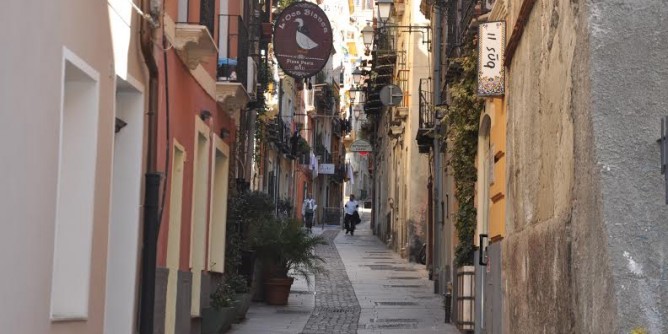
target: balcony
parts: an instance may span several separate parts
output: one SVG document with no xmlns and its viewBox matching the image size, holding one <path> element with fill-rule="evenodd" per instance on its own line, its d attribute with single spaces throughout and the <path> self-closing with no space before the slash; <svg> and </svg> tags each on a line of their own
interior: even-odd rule
<svg viewBox="0 0 668 334">
<path fill-rule="evenodd" d="M 407 107 L 396 107 L 395 110 L 395 116 L 396 118 L 406 120 L 409 114 L 409 108 Z"/>
<path fill-rule="evenodd" d="M 433 137 L 435 122 L 435 117 L 434 108 L 432 102 L 431 79 L 421 78 L 419 85 L 419 124 L 416 139 L 420 153 L 429 153 L 431 147 L 433 143 Z"/>
<path fill-rule="evenodd" d="M 277 151 L 281 153 L 289 159 L 295 159 L 297 154 L 296 149 L 296 137 L 293 137 L 289 127 L 287 123 L 283 122 L 279 115 L 277 117 L 269 122 L 267 126 L 267 133 L 269 141 L 273 144 Z M 294 146 L 295 150 L 292 150 Z"/>
<path fill-rule="evenodd" d="M 319 156 L 319 162 L 322 163 L 331 163 L 333 162 L 331 153 L 330 153 L 324 145 L 322 145 L 318 139 L 316 139 L 316 143 L 314 147 L 314 153 L 318 158 Z"/>
<path fill-rule="evenodd" d="M 314 105 L 315 109 L 318 114 L 328 115 L 332 115 L 334 110 L 335 102 L 335 98 L 333 90 L 330 84 L 325 83 L 313 85 L 314 91 Z"/>
<path fill-rule="evenodd" d="M 175 49 L 178 55 L 190 70 L 194 70 L 201 64 L 210 61 L 210 58 L 215 57 L 217 50 L 214 40 L 213 24 L 215 5 L 214 0 L 202 0 L 200 3 L 200 17 L 199 21 L 188 21 L 187 9 L 189 6 L 189 1 L 184 1 L 183 13 L 179 12 L 178 22 L 174 22 L 172 18 L 166 15 L 165 18 L 165 32 L 168 39 Z"/>
<path fill-rule="evenodd" d="M 204 63 L 206 59 L 216 55 L 217 50 L 211 34 L 206 26 L 193 23 L 176 23 L 174 26 L 174 35 L 172 43 L 178 55 L 190 70 L 195 70 L 200 64 Z"/>
<path fill-rule="evenodd" d="M 241 16 L 237 15 L 220 14 L 219 17 L 219 39 L 218 48 L 219 50 L 216 75 L 217 79 L 216 92 L 218 102 L 222 104 L 224 111 L 235 113 L 242 108 L 248 103 L 250 99 L 248 83 L 249 79 L 248 67 L 249 35 L 247 28 Z M 255 73 L 251 73 L 251 78 Z"/>
</svg>

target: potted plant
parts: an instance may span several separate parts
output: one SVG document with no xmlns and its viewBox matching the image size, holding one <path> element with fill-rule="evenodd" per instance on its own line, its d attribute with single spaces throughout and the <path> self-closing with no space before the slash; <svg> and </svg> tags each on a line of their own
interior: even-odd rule
<svg viewBox="0 0 668 334">
<path fill-rule="evenodd" d="M 254 295 L 254 300 L 263 300 L 263 292 L 262 285 L 257 282 L 259 278 L 257 274 L 255 261 L 257 257 L 251 243 L 251 236 L 256 234 L 258 227 L 270 220 L 274 219 L 275 207 L 273 198 L 267 194 L 255 191 L 248 191 L 237 193 L 228 200 L 228 215 L 225 271 L 228 275 L 233 273 L 237 273 L 243 276 L 253 287 L 251 290 Z"/>
<path fill-rule="evenodd" d="M 226 282 L 221 282 L 210 296 L 211 300 L 211 307 L 202 308 L 202 333 L 207 334 L 222 333 L 226 331 L 237 318 L 237 311 L 235 308 L 234 292 L 231 286 Z"/>
<path fill-rule="evenodd" d="M 261 225 L 253 239 L 253 243 L 259 257 L 264 264 L 267 273 L 265 282 L 266 302 L 271 305 L 286 305 L 289 296 L 289 292 L 294 279 L 291 275 L 303 276 L 310 285 L 310 275 L 325 271 L 323 266 L 324 260 L 315 254 L 314 250 L 317 245 L 326 244 L 325 240 L 321 237 L 308 234 L 302 229 L 299 222 L 293 219 L 281 220 L 276 219 Z"/>
<path fill-rule="evenodd" d="M 236 312 L 236 316 L 235 323 L 237 323 L 244 319 L 247 312 L 250 306 L 251 300 L 251 296 L 249 292 L 249 286 L 248 282 L 244 276 L 237 274 L 233 274 L 226 277 L 226 282 L 229 286 L 233 293 L 234 305 Z"/>
</svg>

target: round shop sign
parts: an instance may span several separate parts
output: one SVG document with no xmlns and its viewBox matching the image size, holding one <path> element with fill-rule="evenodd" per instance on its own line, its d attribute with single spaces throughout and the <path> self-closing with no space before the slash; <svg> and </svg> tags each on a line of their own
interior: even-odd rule
<svg viewBox="0 0 668 334">
<path fill-rule="evenodd" d="M 369 142 L 360 139 L 355 141 L 351 144 L 350 151 L 353 152 L 371 152 L 373 149 Z"/>
<path fill-rule="evenodd" d="M 331 24 L 323 10 L 313 3 L 307 2 L 296 2 L 284 9 L 278 17 L 274 26 L 274 35 L 273 39 L 274 53 L 282 70 L 288 75 L 295 78 L 305 78 L 314 76 L 327 64 L 332 50 L 333 38 Z"/>
</svg>

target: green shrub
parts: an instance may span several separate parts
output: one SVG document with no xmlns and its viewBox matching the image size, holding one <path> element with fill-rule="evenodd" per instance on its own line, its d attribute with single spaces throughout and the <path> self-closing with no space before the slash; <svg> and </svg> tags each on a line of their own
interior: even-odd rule
<svg viewBox="0 0 668 334">
<path fill-rule="evenodd" d="M 474 256 L 474 237 L 476 225 L 476 211 L 474 202 L 477 173 L 475 158 L 477 152 L 479 119 L 484 106 L 484 100 L 477 96 L 477 53 L 473 51 L 474 47 L 470 46 L 466 56 L 450 60 L 459 64 L 462 70 L 453 80 L 449 90 L 452 98 L 446 116 L 448 148 L 451 157 L 447 164 L 452 167 L 455 184 L 455 194 L 459 207 L 455 225 L 459 242 L 455 251 L 455 262 L 456 266 L 472 265 Z"/>
<path fill-rule="evenodd" d="M 215 291 L 210 295 L 211 301 L 211 307 L 217 310 L 224 308 L 233 306 L 234 302 L 234 291 L 228 282 L 222 282 L 217 285 Z"/>
</svg>

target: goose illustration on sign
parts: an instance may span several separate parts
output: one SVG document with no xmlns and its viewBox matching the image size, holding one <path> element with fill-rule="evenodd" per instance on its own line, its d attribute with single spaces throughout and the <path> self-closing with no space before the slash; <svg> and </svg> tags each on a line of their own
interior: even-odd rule
<svg viewBox="0 0 668 334">
<path fill-rule="evenodd" d="M 331 24 L 323 10 L 315 4 L 308 2 L 296 2 L 284 9 L 276 20 L 274 27 L 274 35 L 273 39 L 274 53 L 282 70 L 291 77 L 301 79 L 316 75 L 328 62 L 333 46 L 333 38 Z"/>
<path fill-rule="evenodd" d="M 299 18 L 294 20 L 297 22 L 298 26 L 296 34 L 296 40 L 299 47 L 305 50 L 309 50 L 314 48 L 319 45 L 309 38 L 308 33 L 308 29 L 304 25 L 304 23 L 302 19 Z"/>
</svg>

